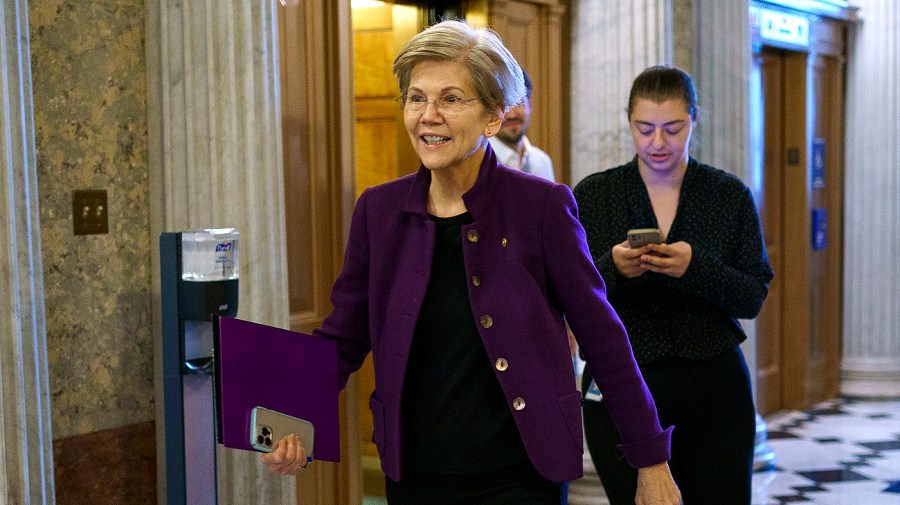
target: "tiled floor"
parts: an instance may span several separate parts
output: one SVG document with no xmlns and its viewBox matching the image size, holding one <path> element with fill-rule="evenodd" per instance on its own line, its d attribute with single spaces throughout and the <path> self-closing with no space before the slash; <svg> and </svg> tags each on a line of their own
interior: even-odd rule
<svg viewBox="0 0 900 505">
<path fill-rule="evenodd" d="M 807 412 L 791 412 L 767 418 L 768 428 L 768 445 L 775 453 L 774 468 L 756 472 L 753 481 L 753 505 L 781 505 L 790 504 L 813 505 L 900 505 L 900 401 L 859 401 L 842 399 L 824 403 Z"/>
</svg>

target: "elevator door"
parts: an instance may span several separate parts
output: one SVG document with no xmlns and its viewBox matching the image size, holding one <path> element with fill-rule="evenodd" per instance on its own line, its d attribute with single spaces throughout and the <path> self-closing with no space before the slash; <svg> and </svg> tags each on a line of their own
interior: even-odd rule
<svg viewBox="0 0 900 505">
<path fill-rule="evenodd" d="M 760 214 L 771 264 L 776 274 L 763 310 L 758 319 L 757 392 L 758 411 L 763 415 L 782 409 L 802 409 L 837 395 L 840 340 L 840 294 L 843 133 L 840 126 L 843 109 L 843 69 L 839 58 L 824 55 L 764 48 L 756 61 L 760 71 L 763 112 L 764 187 Z"/>
<path fill-rule="evenodd" d="M 784 80 L 784 65 L 782 56 L 768 51 L 757 57 L 762 88 L 764 142 L 763 157 L 764 174 L 763 181 L 763 198 L 759 205 L 759 212 L 768 254 L 775 276 L 770 284 L 767 298 L 757 321 L 757 407 L 762 416 L 784 407 L 783 389 L 785 385 L 783 358 L 784 337 L 783 326 L 783 284 L 785 276 L 782 258 L 782 235 L 784 187 L 783 175 L 784 165 L 782 161 L 783 143 L 783 96 L 781 88 Z"/>
</svg>

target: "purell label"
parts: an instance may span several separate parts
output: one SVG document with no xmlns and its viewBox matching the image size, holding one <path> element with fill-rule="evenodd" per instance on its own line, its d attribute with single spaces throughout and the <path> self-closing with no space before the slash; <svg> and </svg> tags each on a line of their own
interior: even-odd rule
<svg viewBox="0 0 900 505">
<path fill-rule="evenodd" d="M 233 279 L 238 278 L 237 264 L 238 256 L 238 245 L 239 236 L 237 230 L 229 229 L 206 229 L 182 233 L 182 279 L 190 281 L 211 281 Z"/>
</svg>

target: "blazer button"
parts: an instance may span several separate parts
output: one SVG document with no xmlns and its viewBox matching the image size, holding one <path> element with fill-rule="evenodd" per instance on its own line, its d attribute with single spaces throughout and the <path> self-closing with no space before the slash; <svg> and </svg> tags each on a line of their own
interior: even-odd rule
<svg viewBox="0 0 900 505">
<path fill-rule="evenodd" d="M 492 317 L 488 315 L 483 315 L 485 316 L 481 316 L 480 321 L 481 326 L 486 329 L 490 328 L 493 324 Z"/>
<path fill-rule="evenodd" d="M 526 405 L 525 401 L 522 397 L 518 397 L 514 399 L 512 404 L 514 409 L 517 411 L 520 411 L 524 409 Z"/>
<path fill-rule="evenodd" d="M 506 247 L 508 243 L 508 242 L 507 238 L 503 237 L 501 241 L 501 245 L 502 247 Z"/>
<path fill-rule="evenodd" d="M 479 233 L 475 230 L 469 230 L 467 233 L 467 240 L 472 243 L 473 243 L 477 242 L 479 238 Z"/>
<path fill-rule="evenodd" d="M 504 358 L 501 357 L 496 360 L 495 365 L 496 370 L 502 372 L 508 369 L 508 361 Z"/>
<path fill-rule="evenodd" d="M 480 276 L 476 275 L 473 275 L 471 279 L 472 284 L 473 286 L 478 287 L 481 285 L 481 281 Z"/>
</svg>

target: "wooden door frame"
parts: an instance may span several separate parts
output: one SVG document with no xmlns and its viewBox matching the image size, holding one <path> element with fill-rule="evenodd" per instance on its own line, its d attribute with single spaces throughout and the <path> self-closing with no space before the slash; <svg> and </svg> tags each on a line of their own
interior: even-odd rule
<svg viewBox="0 0 900 505">
<path fill-rule="evenodd" d="M 759 112 L 764 115 L 759 124 L 760 129 L 753 132 L 754 142 L 764 143 L 760 162 L 763 184 L 762 197 L 758 203 L 761 221 L 771 264 L 775 272 L 763 309 L 757 319 L 756 399 L 758 412 L 763 416 L 783 408 L 785 383 L 783 361 L 784 323 L 783 255 L 784 187 L 783 175 L 785 159 L 782 134 L 784 105 L 781 90 L 784 81 L 782 52 L 768 48 L 763 48 L 754 57 L 754 64 L 758 71 Z M 772 131 L 780 132 L 777 136 L 770 135 Z"/>
<path fill-rule="evenodd" d="M 309 0 L 301 3 L 278 3 L 279 31 L 279 57 L 281 65 L 281 97 L 286 201 L 298 203 L 285 209 L 287 229 L 286 246 L 291 252 L 302 248 L 303 254 L 288 254 L 289 289 L 291 300 L 291 329 L 308 333 L 320 325 L 330 310 L 330 291 L 341 265 L 354 199 L 353 83 L 350 8 L 349 2 L 331 2 L 327 0 Z M 356 378 L 352 376 L 340 399 L 341 463 L 318 462 L 312 471 L 302 472 L 297 479 L 298 504 L 337 505 L 361 503 L 362 490 L 358 435 L 357 431 Z"/>
</svg>

